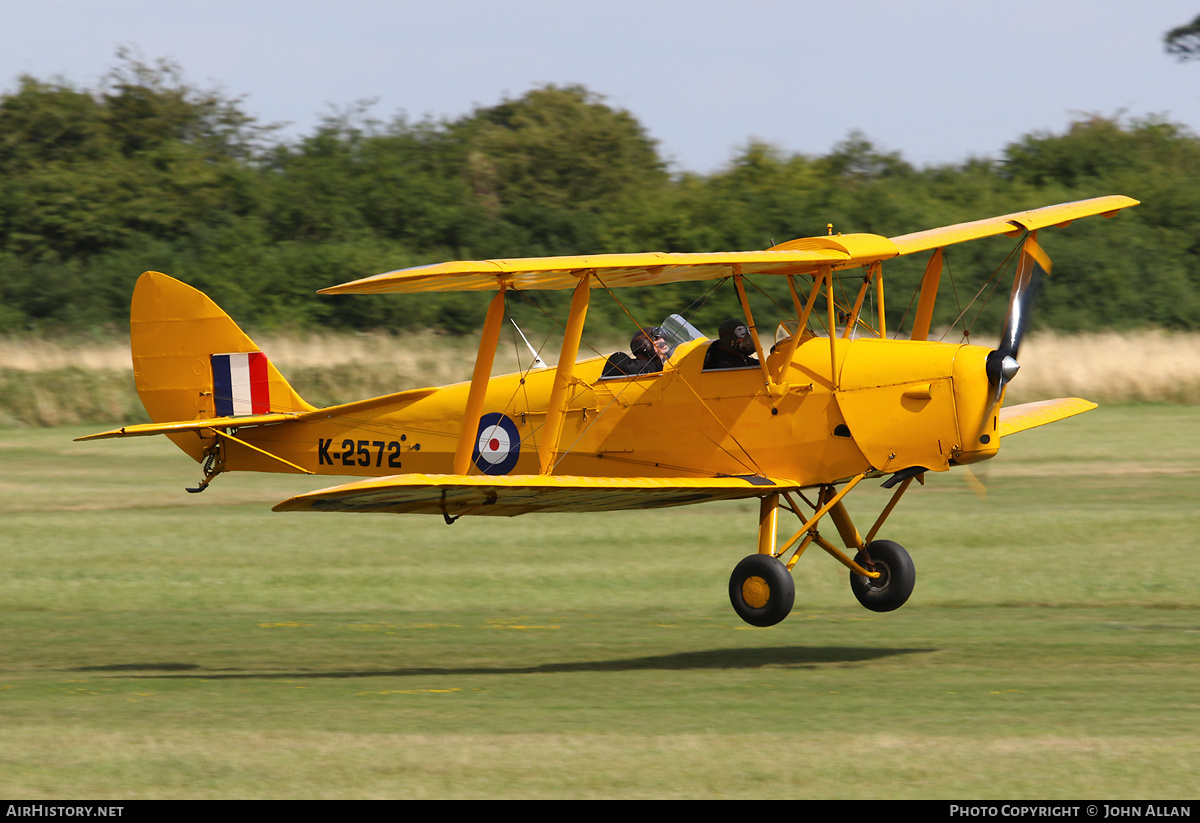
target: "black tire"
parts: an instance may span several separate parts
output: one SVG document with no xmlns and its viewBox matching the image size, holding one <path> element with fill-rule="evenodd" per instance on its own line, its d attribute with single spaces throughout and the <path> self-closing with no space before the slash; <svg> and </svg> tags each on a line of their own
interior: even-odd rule
<svg viewBox="0 0 1200 823">
<path fill-rule="evenodd" d="M 881 572 L 880 578 L 866 578 L 852 571 L 849 576 L 852 590 L 861 604 L 868 609 L 877 612 L 887 612 L 897 609 L 907 601 L 915 586 L 915 567 L 907 551 L 896 542 L 885 540 L 876 540 L 866 546 L 865 552 L 860 551 L 854 558 L 855 562 L 866 569 Z M 867 563 L 867 555 L 874 565 Z"/>
<path fill-rule="evenodd" d="M 730 578 L 729 593 L 734 610 L 742 620 L 754 626 L 765 627 L 775 625 L 787 617 L 793 607 L 795 596 L 794 580 L 789 570 L 776 558 L 761 553 L 745 557 L 735 568 Z"/>
</svg>

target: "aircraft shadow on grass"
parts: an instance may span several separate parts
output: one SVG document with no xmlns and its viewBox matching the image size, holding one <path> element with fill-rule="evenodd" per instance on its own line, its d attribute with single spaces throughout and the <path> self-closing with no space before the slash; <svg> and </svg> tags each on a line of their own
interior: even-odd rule
<svg viewBox="0 0 1200 823">
<path fill-rule="evenodd" d="M 399 668 L 322 671 L 260 672 L 225 669 L 210 669 L 195 664 L 173 663 L 134 663 L 81 667 L 73 671 L 124 673 L 140 679 L 280 679 L 400 677 L 438 675 L 495 675 L 630 671 L 643 670 L 701 670 L 746 669 L 773 667 L 801 669 L 837 665 L 867 663 L 899 655 L 932 653 L 935 649 L 913 648 L 808 647 L 788 647 L 755 649 L 735 648 L 607 660 L 577 661 L 521 666 L 403 667 Z"/>
</svg>

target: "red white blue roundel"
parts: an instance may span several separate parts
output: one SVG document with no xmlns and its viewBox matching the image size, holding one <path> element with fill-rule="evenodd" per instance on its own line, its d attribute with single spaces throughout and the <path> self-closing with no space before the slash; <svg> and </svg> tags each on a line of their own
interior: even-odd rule
<svg viewBox="0 0 1200 823">
<path fill-rule="evenodd" d="M 512 471 L 518 461 L 520 450 L 520 439 L 517 427 L 511 419 L 500 413 L 489 413 L 481 417 L 476 443 L 473 452 L 473 461 L 480 470 L 489 475 L 505 475 Z"/>
</svg>

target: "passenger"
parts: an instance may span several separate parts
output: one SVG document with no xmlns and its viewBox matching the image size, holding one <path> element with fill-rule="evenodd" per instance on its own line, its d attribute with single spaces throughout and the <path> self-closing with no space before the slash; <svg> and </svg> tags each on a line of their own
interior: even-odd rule
<svg viewBox="0 0 1200 823">
<path fill-rule="evenodd" d="M 743 322 L 731 317 L 720 323 L 718 340 L 709 345 L 703 366 L 703 370 L 715 370 L 759 366 L 758 360 L 753 355 L 754 343 L 747 327 Z"/>
<path fill-rule="evenodd" d="M 601 374 L 601 378 L 621 377 L 661 372 L 663 368 L 663 356 L 668 348 L 660 328 L 641 329 L 632 337 L 630 345 L 632 356 L 628 355 L 623 352 L 617 352 L 609 357 Z"/>
</svg>

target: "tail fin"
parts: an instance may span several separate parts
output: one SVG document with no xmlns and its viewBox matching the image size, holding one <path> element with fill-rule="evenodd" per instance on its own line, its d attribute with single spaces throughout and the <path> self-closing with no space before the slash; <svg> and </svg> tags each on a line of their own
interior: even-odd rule
<svg viewBox="0 0 1200 823">
<path fill-rule="evenodd" d="M 138 393 L 151 419 L 157 423 L 276 412 L 305 412 L 315 408 L 302 400 L 256 345 L 225 312 L 201 292 L 169 276 L 151 270 L 139 278 L 132 299 L 130 324 L 133 366 Z M 200 461 L 206 444 L 194 435 L 168 435 L 183 451 Z"/>
</svg>

